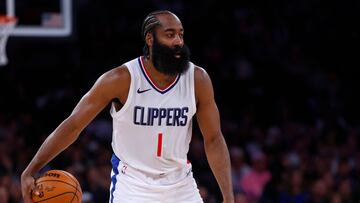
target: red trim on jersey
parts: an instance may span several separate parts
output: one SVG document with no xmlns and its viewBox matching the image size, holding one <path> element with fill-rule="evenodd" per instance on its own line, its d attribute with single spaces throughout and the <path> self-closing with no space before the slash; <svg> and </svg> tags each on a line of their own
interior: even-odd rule
<svg viewBox="0 0 360 203">
<path fill-rule="evenodd" d="M 168 86 L 162 89 L 156 85 L 153 81 L 153 80 L 150 76 L 150 75 L 145 67 L 142 55 L 140 58 L 141 66 L 142 70 L 143 69 L 146 76 L 153 86 L 154 87 L 159 91 L 165 91 L 170 88 L 177 82 L 179 75 L 179 73 L 176 77 Z"/>
</svg>

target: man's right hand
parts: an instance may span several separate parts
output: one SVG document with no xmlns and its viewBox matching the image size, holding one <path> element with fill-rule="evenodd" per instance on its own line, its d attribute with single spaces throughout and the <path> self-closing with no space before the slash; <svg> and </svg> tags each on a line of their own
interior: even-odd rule
<svg viewBox="0 0 360 203">
<path fill-rule="evenodd" d="M 23 200 L 24 198 L 24 203 L 33 203 L 32 199 L 31 198 L 32 191 L 34 191 L 35 187 L 35 178 L 33 177 L 29 174 L 24 171 L 21 176 L 21 185 Z"/>
</svg>

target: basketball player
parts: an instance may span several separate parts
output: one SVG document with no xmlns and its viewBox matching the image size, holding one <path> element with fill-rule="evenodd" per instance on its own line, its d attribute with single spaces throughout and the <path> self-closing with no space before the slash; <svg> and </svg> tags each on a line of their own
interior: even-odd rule
<svg viewBox="0 0 360 203">
<path fill-rule="evenodd" d="M 195 65 L 189 61 L 189 51 L 183 40 L 184 31 L 181 23 L 176 15 L 168 11 L 156 11 L 148 15 L 143 22 L 143 37 L 145 42 L 144 55 L 130 61 L 103 74 L 89 91 L 82 98 L 69 117 L 64 120 L 47 138 L 21 176 L 22 190 L 25 203 L 31 203 L 30 194 L 34 186 L 34 174 L 77 139 L 81 131 L 112 101 L 111 114 L 113 121 L 113 134 L 112 145 L 113 151 L 110 193 L 109 202 L 114 203 L 174 202 L 195 203 L 204 202 L 201 198 L 191 171 L 191 163 L 186 159 L 192 132 L 192 119 L 195 113 L 203 136 L 207 159 L 221 190 L 224 202 L 230 203 L 234 201 L 230 170 L 229 152 L 221 131 L 219 113 L 214 98 L 212 83 L 205 70 Z"/>
</svg>

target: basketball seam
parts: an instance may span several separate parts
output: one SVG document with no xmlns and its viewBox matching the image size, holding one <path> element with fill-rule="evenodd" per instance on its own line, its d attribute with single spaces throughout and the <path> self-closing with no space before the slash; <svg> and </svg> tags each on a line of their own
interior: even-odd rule
<svg viewBox="0 0 360 203">
<path fill-rule="evenodd" d="M 76 195 L 77 191 L 76 191 L 73 196 L 73 197 L 70 202 L 71 203 L 72 203 Z"/>
<path fill-rule="evenodd" d="M 74 192 L 67 192 L 63 193 L 50 197 L 46 199 L 44 199 L 33 203 L 37 203 L 45 201 L 51 199 L 58 197 L 62 195 L 70 193 L 71 194 Z"/>
<path fill-rule="evenodd" d="M 63 173 L 63 174 L 73 180 L 76 184 L 76 190 L 80 192 L 82 195 L 82 191 L 78 190 L 78 187 L 81 188 L 80 185 L 80 183 L 76 180 L 78 179 L 73 179 L 76 177 L 73 177 L 67 174 L 69 172 L 64 171 L 67 173 Z"/>
<path fill-rule="evenodd" d="M 77 195 L 77 191 L 74 195 L 78 201 L 76 202 L 81 202 L 81 201 Z"/>
<path fill-rule="evenodd" d="M 70 175 L 66 173 L 68 172 L 64 172 L 63 174 L 71 179 L 78 185 L 80 184 L 78 183 L 77 179 L 74 178 L 76 177 L 73 177 Z"/>
</svg>

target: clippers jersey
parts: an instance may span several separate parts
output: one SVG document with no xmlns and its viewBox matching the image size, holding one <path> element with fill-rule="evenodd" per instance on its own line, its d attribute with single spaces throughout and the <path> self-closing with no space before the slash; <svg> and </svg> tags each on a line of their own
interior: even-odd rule
<svg viewBox="0 0 360 203">
<path fill-rule="evenodd" d="M 194 86 L 194 65 L 190 61 L 188 70 L 182 74 L 177 76 L 175 80 L 165 89 L 161 89 L 155 85 L 144 67 L 143 57 L 139 57 L 124 64 L 126 65 L 131 77 L 131 81 L 128 96 L 126 102 L 120 110 L 116 111 L 113 104 L 110 112 L 113 118 L 113 125 L 112 146 L 114 153 L 122 162 L 135 169 L 148 174 L 158 175 L 170 173 L 177 170 L 185 168 L 187 164 L 187 155 L 192 134 L 192 118 L 196 111 L 195 93 Z"/>
</svg>

